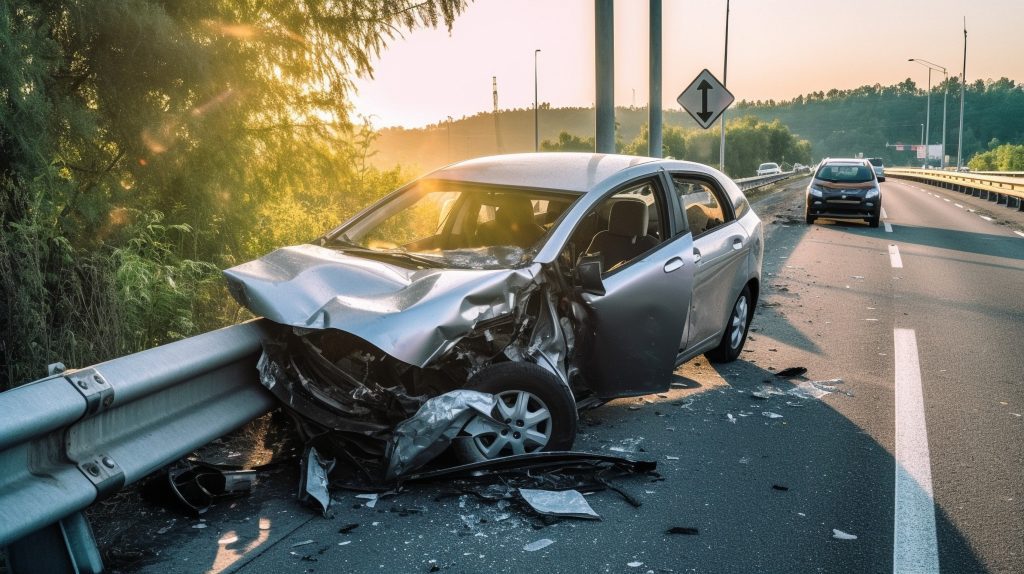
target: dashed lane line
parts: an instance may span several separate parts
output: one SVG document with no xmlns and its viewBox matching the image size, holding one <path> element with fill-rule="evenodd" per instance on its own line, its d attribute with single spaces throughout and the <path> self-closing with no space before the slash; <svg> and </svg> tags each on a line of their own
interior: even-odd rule
<svg viewBox="0 0 1024 574">
<path fill-rule="evenodd" d="M 890 258 L 891 268 L 903 268 L 902 262 L 898 247 L 894 244 L 890 244 L 888 249 Z"/>
<path fill-rule="evenodd" d="M 981 217 L 982 219 L 990 222 L 993 221 L 993 218 L 982 215 L 979 215 L 980 219 Z"/>
<path fill-rule="evenodd" d="M 954 203 L 955 206 L 961 209 L 964 209 L 964 207 L 963 205 L 958 203 Z"/>
<path fill-rule="evenodd" d="M 894 574 L 913 573 L 939 573 L 935 510 L 921 376 L 915 330 L 898 328 L 894 330 L 895 388 L 895 489 L 893 567 Z"/>
<path fill-rule="evenodd" d="M 1019 231 L 1015 230 L 1014 229 L 1014 233 L 1022 237 L 1024 237 L 1024 232 Z"/>
</svg>

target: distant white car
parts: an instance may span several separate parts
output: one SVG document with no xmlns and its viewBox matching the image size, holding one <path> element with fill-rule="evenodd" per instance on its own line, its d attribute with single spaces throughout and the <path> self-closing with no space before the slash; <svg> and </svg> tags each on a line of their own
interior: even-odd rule
<svg viewBox="0 0 1024 574">
<path fill-rule="evenodd" d="M 780 174 L 782 173 L 780 166 L 776 163 L 773 162 L 761 163 L 756 172 L 757 176 Z"/>
</svg>

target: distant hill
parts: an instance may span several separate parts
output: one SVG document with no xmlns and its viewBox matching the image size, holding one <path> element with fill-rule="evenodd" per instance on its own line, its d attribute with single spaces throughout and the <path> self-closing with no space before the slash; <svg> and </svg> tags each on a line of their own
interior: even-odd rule
<svg viewBox="0 0 1024 574">
<path fill-rule="evenodd" d="M 781 102 L 739 101 L 726 115 L 732 118 L 751 114 L 767 121 L 778 119 L 800 138 L 810 141 L 815 159 L 827 156 L 848 156 L 862 153 L 867 157 L 883 157 L 889 165 L 910 165 L 920 162 L 911 150 L 896 151 L 895 144 L 921 144 L 921 124 L 925 123 L 926 93 L 909 79 L 891 86 L 864 86 L 855 89 L 814 92 Z M 485 113 L 415 129 L 391 128 L 380 130 L 371 162 L 380 169 L 403 165 L 418 174 L 458 160 L 500 153 L 526 152 L 534 150 L 534 118 L 533 109 L 516 109 Z M 967 85 L 964 130 L 964 162 L 974 154 L 1004 143 L 1024 143 L 1024 88 L 1006 77 L 999 80 L 977 81 Z M 595 111 L 591 108 L 552 108 L 542 103 L 539 110 L 540 140 L 555 140 L 562 131 L 587 138 L 595 134 Z M 941 143 L 943 87 L 948 87 L 946 127 L 946 153 L 956 162 L 959 115 L 960 83 L 952 77 L 945 86 L 932 87 L 930 144 Z M 617 138 L 628 143 L 647 121 L 647 108 L 616 108 Z M 665 110 L 663 123 L 687 129 L 700 129 L 684 110 Z"/>
</svg>

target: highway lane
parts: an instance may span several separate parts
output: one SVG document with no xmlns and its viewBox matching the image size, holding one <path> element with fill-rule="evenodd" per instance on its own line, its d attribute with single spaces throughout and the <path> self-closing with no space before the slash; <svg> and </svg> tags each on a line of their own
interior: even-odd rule
<svg viewBox="0 0 1024 574">
<path fill-rule="evenodd" d="M 313 571 L 576 572 L 891 572 L 897 557 L 927 565 L 930 553 L 943 572 L 1024 571 L 1021 550 L 1021 428 L 1020 354 L 1012 348 L 1021 335 L 1020 258 L 1024 240 L 994 223 L 952 203 L 891 179 L 882 185 L 891 233 L 858 222 L 802 224 L 802 188 L 798 185 L 759 205 L 769 231 L 762 301 L 743 360 L 714 368 L 700 357 L 677 370 L 677 387 L 664 395 L 621 400 L 582 415 L 578 449 L 656 458 L 664 480 L 632 479 L 619 483 L 644 504 L 634 509 L 613 492 L 599 492 L 587 498 L 603 518 L 600 522 L 564 521 L 543 527 L 516 508 L 485 503 L 471 495 L 438 497 L 452 485 L 419 486 L 369 507 L 352 493 L 338 491 L 332 517 L 326 520 L 277 498 L 258 497 L 232 509 L 218 508 L 204 516 L 208 528 L 191 531 L 189 523 L 175 523 L 180 533 L 147 572 L 191 572 L 220 563 L 245 572 Z M 897 357 L 897 330 L 912 330 L 917 350 L 929 469 L 935 498 L 932 546 L 919 513 L 903 513 L 903 537 L 896 537 L 896 500 L 929 500 L 927 485 L 904 481 L 902 495 L 897 493 L 897 468 L 919 466 L 922 455 L 906 445 L 897 453 L 896 379 L 908 371 L 904 352 Z M 807 379 L 780 380 L 772 373 L 789 366 L 808 367 Z M 673 525 L 697 528 L 696 536 L 666 534 Z M 896 245 L 904 267 L 893 269 L 889 246 Z M 532 553 L 524 547 L 545 538 L 553 544 Z M 914 439 L 915 418 L 908 415 L 902 428 Z M 339 533 L 345 524 L 360 524 L 354 531 Z M 843 382 L 810 383 L 838 378 Z"/>
</svg>

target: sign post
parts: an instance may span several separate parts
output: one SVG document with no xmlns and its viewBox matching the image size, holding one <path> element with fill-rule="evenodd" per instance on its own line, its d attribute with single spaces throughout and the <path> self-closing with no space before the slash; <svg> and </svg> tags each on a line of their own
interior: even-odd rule
<svg viewBox="0 0 1024 574">
<path fill-rule="evenodd" d="M 677 101 L 703 129 L 708 129 L 728 107 L 734 102 L 735 97 L 705 68 L 682 93 L 678 96 Z"/>
</svg>

